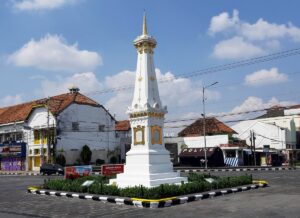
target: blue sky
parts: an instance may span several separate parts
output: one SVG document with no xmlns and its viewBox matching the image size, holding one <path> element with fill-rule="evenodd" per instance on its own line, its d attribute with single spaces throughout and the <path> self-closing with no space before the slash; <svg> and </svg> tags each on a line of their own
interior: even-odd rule
<svg viewBox="0 0 300 218">
<path fill-rule="evenodd" d="M 299 55 L 267 62 L 190 78 L 176 77 L 175 76 L 217 65 L 229 63 L 300 47 L 300 16 L 298 10 L 300 3 L 296 1 L 257 1 L 204 1 L 192 0 L 188 1 L 170 0 L 157 1 L 141 0 L 22 0 L 9 0 L 0 2 L 0 26 L 1 30 L 0 47 L 0 70 L 1 74 L 0 101 L 1 106 L 9 105 L 66 92 L 69 85 L 73 83 L 79 86 L 82 92 L 104 105 L 120 119 L 126 118 L 125 109 L 130 103 L 133 91 L 111 92 L 107 94 L 95 94 L 94 92 L 133 84 L 136 61 L 136 53 L 132 42 L 141 32 L 143 10 L 147 9 L 148 31 L 159 42 L 155 51 L 155 63 L 159 79 L 175 78 L 168 83 L 160 84 L 162 102 L 168 105 L 169 110 L 168 119 L 183 117 L 198 117 L 201 113 L 201 86 L 218 80 L 219 84 L 207 90 L 207 113 L 233 113 L 265 108 L 277 104 L 291 105 L 299 102 L 299 86 L 300 70 Z"/>
</svg>

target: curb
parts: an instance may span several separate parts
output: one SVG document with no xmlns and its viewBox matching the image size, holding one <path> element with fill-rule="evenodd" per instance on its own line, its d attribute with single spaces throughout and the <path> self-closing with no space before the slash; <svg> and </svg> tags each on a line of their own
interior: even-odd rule
<svg viewBox="0 0 300 218">
<path fill-rule="evenodd" d="M 283 171 L 292 170 L 296 170 L 296 168 L 294 167 L 272 167 L 270 168 L 243 168 L 225 169 L 178 169 L 178 171 L 183 172 L 230 172 L 237 171 L 241 172 L 250 171 Z"/>
<path fill-rule="evenodd" d="M 142 208 L 159 208 L 168 207 L 200 200 L 203 200 L 225 195 L 228 194 L 233 194 L 239 192 L 255 189 L 268 187 L 268 184 L 253 184 L 251 185 L 243 186 L 234 188 L 230 188 L 222 190 L 214 191 L 183 196 L 177 197 L 173 199 L 167 200 L 159 200 L 152 202 L 146 199 L 144 200 L 137 200 L 129 198 L 119 197 L 103 196 L 88 194 L 74 193 L 62 192 L 52 191 L 33 189 L 27 189 L 28 193 L 43 195 L 53 196 L 60 197 L 77 198 L 81 199 L 99 201 L 103 202 L 114 203 L 118 205 L 130 205 Z"/>
<path fill-rule="evenodd" d="M 29 172 L 0 172 L 0 175 L 12 175 L 27 176 L 41 176 L 43 175 L 39 173 Z M 61 175 L 52 174 L 50 175 L 46 175 L 49 176 L 59 176 Z"/>
<path fill-rule="evenodd" d="M 190 172 L 230 172 L 237 171 L 241 172 L 254 171 L 282 171 L 295 170 L 300 169 L 300 167 L 272 167 L 268 168 L 240 168 L 220 169 L 174 169 L 175 172 L 178 171 L 185 173 Z M 37 172 L 0 172 L 0 175 L 10 175 L 29 176 L 40 176 L 43 175 Z M 92 172 L 91 175 L 101 175 L 101 172 Z M 60 176 L 58 175 L 53 174 L 51 175 L 47 175 L 50 176 Z"/>
</svg>

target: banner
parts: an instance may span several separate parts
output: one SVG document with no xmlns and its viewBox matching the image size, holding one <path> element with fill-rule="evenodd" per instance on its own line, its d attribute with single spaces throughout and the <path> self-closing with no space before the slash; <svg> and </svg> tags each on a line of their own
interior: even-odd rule
<svg viewBox="0 0 300 218">
<path fill-rule="evenodd" d="M 71 166 L 65 167 L 65 178 L 68 179 L 75 179 L 77 178 L 91 175 L 92 170 L 92 166 L 90 165 L 85 165 L 83 166 Z"/>
<path fill-rule="evenodd" d="M 124 164 L 111 164 L 107 165 L 102 165 L 101 168 L 102 175 L 108 176 L 115 175 L 121 173 L 125 172 L 124 171 Z"/>
</svg>

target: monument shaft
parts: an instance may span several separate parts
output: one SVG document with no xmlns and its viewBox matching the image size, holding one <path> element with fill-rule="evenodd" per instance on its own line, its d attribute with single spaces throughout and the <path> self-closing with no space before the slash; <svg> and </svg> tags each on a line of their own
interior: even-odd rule
<svg viewBox="0 0 300 218">
<path fill-rule="evenodd" d="M 153 37 L 148 35 L 145 15 L 144 14 L 143 29 L 143 33 L 134 40 L 134 44 L 137 50 L 138 55 L 134 94 L 133 101 L 127 112 L 129 114 L 132 134 L 132 143 L 131 148 L 126 155 L 126 163 L 124 169 L 124 173 L 118 174 L 116 179 L 109 182 L 115 183 L 120 187 L 138 186 L 142 185 L 146 187 L 152 187 L 167 183 L 177 183 L 186 182 L 186 178 L 180 177 L 178 172 L 173 172 L 173 167 L 170 158 L 169 152 L 165 149 L 163 135 L 164 116 L 167 112 L 167 107 L 163 107 L 160 99 L 153 58 L 154 50 L 156 46 L 156 41 Z"/>
</svg>

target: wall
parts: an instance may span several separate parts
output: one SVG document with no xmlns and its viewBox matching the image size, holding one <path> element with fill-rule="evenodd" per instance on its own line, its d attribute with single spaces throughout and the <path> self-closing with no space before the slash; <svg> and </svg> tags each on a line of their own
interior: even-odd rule
<svg viewBox="0 0 300 218">
<path fill-rule="evenodd" d="M 286 129 L 286 142 L 287 144 L 292 146 L 296 146 L 296 130 L 300 128 L 300 117 L 298 116 L 286 116 L 282 117 L 276 117 L 261 119 L 257 120 L 264 123 L 272 124 Z"/>
<path fill-rule="evenodd" d="M 72 164 L 79 158 L 79 154 L 81 149 L 84 145 L 88 145 L 93 153 L 92 159 L 93 163 L 98 158 L 107 160 L 107 150 L 111 151 L 118 147 L 120 143 L 115 136 L 115 121 L 111 117 L 108 112 L 101 107 L 95 107 L 87 105 L 72 104 L 62 112 L 60 114 L 57 119 L 58 121 L 58 136 L 61 140 L 57 140 L 57 151 L 59 151 L 67 153 L 71 150 L 70 154 L 66 154 L 67 164 Z M 79 125 L 79 131 L 72 130 L 72 122 L 77 122 Z M 105 125 L 104 131 L 99 131 L 99 125 Z"/>
<path fill-rule="evenodd" d="M 228 144 L 229 138 L 228 140 L 228 135 L 215 135 L 211 136 L 206 136 L 206 147 L 216 147 L 220 145 L 221 144 Z M 198 136 L 200 137 L 183 137 L 183 143 L 187 145 L 190 148 L 199 148 L 204 147 L 204 137 L 202 136 Z"/>
<path fill-rule="evenodd" d="M 246 140 L 247 145 L 251 146 L 250 136 L 250 132 L 251 130 L 258 134 L 254 135 L 256 136 L 255 145 L 256 149 L 262 149 L 264 145 L 270 145 L 271 150 L 272 149 L 280 149 L 278 150 L 286 149 L 286 130 L 274 125 L 269 124 L 254 120 L 252 121 L 243 121 L 231 127 L 232 129 L 238 133 L 239 134 L 233 135 L 242 140 Z"/>
</svg>

